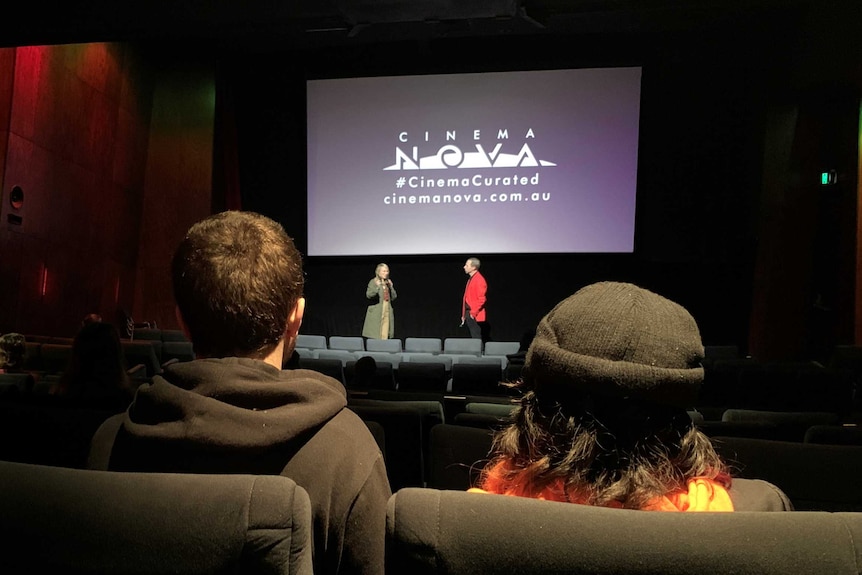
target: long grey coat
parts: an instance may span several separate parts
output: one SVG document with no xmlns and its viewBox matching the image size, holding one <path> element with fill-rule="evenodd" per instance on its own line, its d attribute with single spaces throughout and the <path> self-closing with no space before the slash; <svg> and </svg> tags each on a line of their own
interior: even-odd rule
<svg viewBox="0 0 862 575">
<path fill-rule="evenodd" d="M 368 338 L 379 339 L 383 304 L 383 286 L 376 285 L 375 280 L 377 278 L 372 278 L 369 282 L 366 291 L 366 296 L 368 300 L 375 300 L 373 304 L 369 305 L 367 309 L 363 327 L 362 336 Z M 390 290 L 389 326 L 388 337 L 391 338 L 394 336 L 394 310 L 391 304 L 398 297 L 393 286 Z"/>
</svg>

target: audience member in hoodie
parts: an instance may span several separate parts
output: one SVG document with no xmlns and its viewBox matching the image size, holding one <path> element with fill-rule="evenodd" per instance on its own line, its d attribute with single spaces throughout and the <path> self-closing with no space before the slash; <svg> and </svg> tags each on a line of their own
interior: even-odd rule
<svg viewBox="0 0 862 575">
<path fill-rule="evenodd" d="M 696 321 L 683 307 L 655 293 L 627 283 L 603 282 L 585 287 L 558 304 L 541 320 L 529 349 L 521 379 L 514 385 L 523 393 L 513 415 L 515 421 L 495 434 L 493 457 L 483 471 L 478 491 L 608 507 L 664 511 L 786 510 L 793 507 L 779 488 L 762 481 L 732 480 L 727 467 L 704 434 L 694 426 L 686 408 L 693 407 L 703 378 L 703 347 Z"/>
<path fill-rule="evenodd" d="M 92 443 L 89 464 L 92 468 L 131 471 L 279 474 L 292 478 L 310 494 L 314 517 L 314 562 L 316 574 L 383 573 L 386 504 L 391 493 L 381 452 L 364 423 L 346 407 L 346 392 L 341 382 L 309 370 L 282 370 L 283 357 L 292 353 L 305 309 L 301 256 L 280 224 L 256 213 L 231 211 L 214 215 L 192 226 L 173 256 L 172 273 L 177 319 L 192 342 L 197 360 L 169 365 L 163 374 L 140 387 L 127 412 L 108 420 L 98 431 Z"/>
</svg>

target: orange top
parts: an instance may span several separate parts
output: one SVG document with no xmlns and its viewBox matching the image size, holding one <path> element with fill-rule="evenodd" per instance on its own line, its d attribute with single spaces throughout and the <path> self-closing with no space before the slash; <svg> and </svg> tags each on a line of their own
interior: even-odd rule
<svg viewBox="0 0 862 575">
<path fill-rule="evenodd" d="M 727 512 L 734 511 L 733 503 L 729 495 L 727 488 L 717 481 L 702 477 L 697 477 L 688 481 L 687 488 L 654 499 L 641 509 L 655 511 L 680 511 L 684 512 L 713 511 Z M 537 499 L 577 503 L 582 502 L 571 498 L 571 494 L 567 497 L 561 485 L 546 488 L 540 492 L 531 494 L 522 488 L 503 488 L 502 482 L 494 481 L 489 477 L 484 484 L 485 489 L 471 487 L 470 492 L 483 493 L 496 493 L 506 495 L 532 497 Z M 621 507 L 612 504 L 608 507 Z"/>
</svg>

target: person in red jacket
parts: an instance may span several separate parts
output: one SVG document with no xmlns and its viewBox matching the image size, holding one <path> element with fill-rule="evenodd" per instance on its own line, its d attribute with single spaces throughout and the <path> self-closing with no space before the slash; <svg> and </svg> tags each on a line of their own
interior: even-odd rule
<svg viewBox="0 0 862 575">
<path fill-rule="evenodd" d="M 464 296 L 462 300 L 461 321 L 462 326 L 466 324 L 470 332 L 471 337 L 475 339 L 482 339 L 482 329 L 480 325 L 486 321 L 486 304 L 487 282 L 479 271 L 480 265 L 480 260 L 474 256 L 466 260 L 463 270 L 469 277 L 465 289 Z"/>
</svg>

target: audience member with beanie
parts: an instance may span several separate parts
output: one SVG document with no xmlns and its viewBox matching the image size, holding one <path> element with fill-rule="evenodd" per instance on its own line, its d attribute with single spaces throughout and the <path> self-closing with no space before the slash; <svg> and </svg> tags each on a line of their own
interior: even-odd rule
<svg viewBox="0 0 862 575">
<path fill-rule="evenodd" d="M 686 408 L 694 406 L 703 377 L 703 347 L 697 323 L 683 307 L 655 293 L 627 283 L 602 282 L 585 287 L 558 304 L 541 321 L 529 349 L 521 379 L 512 385 L 522 392 L 512 423 L 495 434 L 493 456 L 482 473 L 477 491 L 616 508 L 668 511 L 790 510 L 793 506 L 778 488 L 764 481 L 732 479 L 727 466 L 718 456 L 709 439 L 694 426 Z"/>
</svg>

